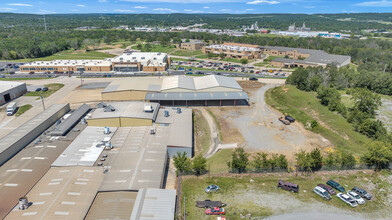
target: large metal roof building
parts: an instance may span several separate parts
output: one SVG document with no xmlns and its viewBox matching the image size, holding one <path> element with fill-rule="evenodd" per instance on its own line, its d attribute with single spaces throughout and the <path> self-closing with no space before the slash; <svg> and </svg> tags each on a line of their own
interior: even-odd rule
<svg viewBox="0 0 392 220">
<path fill-rule="evenodd" d="M 1 81 L 0 82 L 0 105 L 19 97 L 20 96 L 27 92 L 27 90 L 26 83 L 19 82 Z"/>
<path fill-rule="evenodd" d="M 7 215 L 6 219 L 57 219 L 83 219 L 86 215 L 95 197 L 97 191 L 103 179 L 104 175 L 103 171 L 101 167 L 89 167 L 77 166 L 75 167 L 52 167 L 27 195 L 29 202 L 33 202 L 31 206 L 24 210 L 19 210 L 17 207 Z"/>
<path fill-rule="evenodd" d="M 227 77 L 216 75 L 210 75 L 201 77 L 175 76 L 167 77 L 162 79 L 138 78 L 134 78 L 126 80 L 114 80 L 102 93 L 102 100 L 122 100 L 142 100 L 158 102 L 165 105 L 207 105 L 211 104 L 216 105 L 222 105 L 222 101 L 227 103 L 227 101 L 233 105 L 247 103 L 248 96 L 234 78 Z"/>
</svg>

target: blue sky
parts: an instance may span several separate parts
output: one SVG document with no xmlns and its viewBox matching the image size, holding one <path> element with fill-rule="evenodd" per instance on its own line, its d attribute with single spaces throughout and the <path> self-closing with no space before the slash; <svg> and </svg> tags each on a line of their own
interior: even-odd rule
<svg viewBox="0 0 392 220">
<path fill-rule="evenodd" d="M 58 13 L 231 13 L 235 14 L 252 13 L 305 13 L 309 14 L 316 13 L 345 13 L 368 12 L 392 12 L 392 0 L 294 0 L 43 0 L 39 1 L 35 0 L 0 0 L 0 12 L 27 13 L 45 14 Z"/>
</svg>

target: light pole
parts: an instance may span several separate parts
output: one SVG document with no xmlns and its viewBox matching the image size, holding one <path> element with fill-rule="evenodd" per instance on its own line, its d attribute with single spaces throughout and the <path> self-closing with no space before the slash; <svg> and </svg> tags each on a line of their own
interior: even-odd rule
<svg viewBox="0 0 392 220">
<path fill-rule="evenodd" d="M 40 91 L 40 97 L 42 102 L 43 108 L 45 111 L 44 98 L 42 92 L 42 88 Z"/>
<path fill-rule="evenodd" d="M 82 77 L 83 70 L 80 70 L 80 74 L 81 84 L 81 86 L 83 82 Z"/>
</svg>

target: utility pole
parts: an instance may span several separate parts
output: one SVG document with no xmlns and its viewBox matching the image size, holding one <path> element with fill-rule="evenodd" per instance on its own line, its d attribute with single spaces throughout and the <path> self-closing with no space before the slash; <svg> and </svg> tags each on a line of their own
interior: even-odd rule
<svg viewBox="0 0 392 220">
<path fill-rule="evenodd" d="M 45 33 L 46 31 L 47 33 L 47 27 L 45 13 L 43 16 L 44 20 Z"/>
<path fill-rule="evenodd" d="M 80 74 L 81 84 L 81 86 L 83 82 L 82 78 L 82 75 L 83 71 L 81 69 Z"/>
</svg>

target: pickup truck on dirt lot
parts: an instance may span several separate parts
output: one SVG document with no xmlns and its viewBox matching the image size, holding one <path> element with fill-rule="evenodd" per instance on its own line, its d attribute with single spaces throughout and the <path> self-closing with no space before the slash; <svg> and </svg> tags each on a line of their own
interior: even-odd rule
<svg viewBox="0 0 392 220">
<path fill-rule="evenodd" d="M 227 204 L 225 204 L 220 201 L 213 201 L 209 200 L 205 200 L 203 201 L 197 201 L 196 203 L 196 207 L 201 208 L 208 208 L 219 207 L 223 207 Z"/>
<path fill-rule="evenodd" d="M 279 122 L 280 120 L 283 124 L 287 125 L 290 125 L 290 121 L 287 120 L 282 117 L 279 117 Z"/>
</svg>

